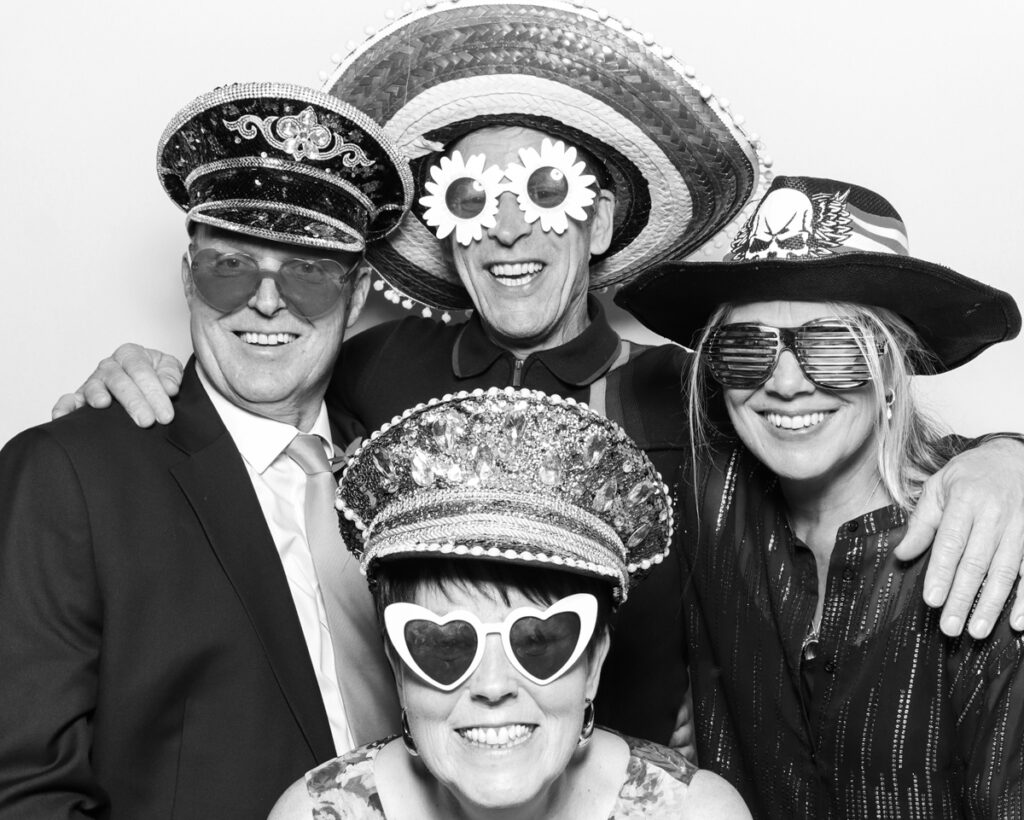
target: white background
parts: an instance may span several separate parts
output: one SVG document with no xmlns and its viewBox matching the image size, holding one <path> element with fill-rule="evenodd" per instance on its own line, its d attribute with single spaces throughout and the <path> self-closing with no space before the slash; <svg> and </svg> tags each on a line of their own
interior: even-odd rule
<svg viewBox="0 0 1024 820">
<path fill-rule="evenodd" d="M 184 241 L 183 217 L 162 192 L 155 173 L 155 144 L 170 117 L 193 97 L 223 83 L 256 80 L 291 81 L 315 86 L 348 41 L 362 39 L 365 26 L 384 24 L 387 4 L 348 0 L 192 0 L 152 3 L 135 0 L 8 2 L 0 14 L 0 162 L 4 353 L 0 367 L 0 442 L 46 418 L 57 395 L 77 387 L 99 359 L 125 340 L 136 340 L 185 356 L 190 348 L 178 270 Z M 971 3 L 865 0 L 855 3 L 796 2 L 604 0 L 607 9 L 668 46 L 763 137 L 777 172 L 827 176 L 872 188 L 890 199 L 909 225 L 911 252 L 1007 290 L 1024 304 L 1024 281 L 1020 276 L 1024 187 L 1021 92 L 1024 75 L 1024 4 L 1013 0 L 981 0 Z M 929 407 L 964 434 L 1024 427 L 1021 414 L 1023 339 L 993 349 L 955 373 L 919 381 Z M 366 321 L 390 315 L 392 308 L 376 293 Z"/>
</svg>

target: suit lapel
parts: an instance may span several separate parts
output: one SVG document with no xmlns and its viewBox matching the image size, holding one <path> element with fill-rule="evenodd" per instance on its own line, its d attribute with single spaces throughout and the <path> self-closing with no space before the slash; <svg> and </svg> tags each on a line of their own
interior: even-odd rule
<svg viewBox="0 0 1024 820">
<path fill-rule="evenodd" d="M 333 758 L 335 749 L 322 700 L 282 565 L 240 454 L 217 415 L 195 373 L 194 361 L 190 361 L 184 376 L 174 422 L 168 428 L 168 439 L 191 456 L 170 470 L 191 505 L 225 573 L 247 613 L 283 693 L 317 761 Z"/>
</svg>

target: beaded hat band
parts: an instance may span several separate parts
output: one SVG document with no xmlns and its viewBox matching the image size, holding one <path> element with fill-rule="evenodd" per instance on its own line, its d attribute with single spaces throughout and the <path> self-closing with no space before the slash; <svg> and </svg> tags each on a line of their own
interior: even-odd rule
<svg viewBox="0 0 1024 820">
<path fill-rule="evenodd" d="M 377 562 L 418 554 L 437 554 L 550 566 L 608 580 L 620 601 L 626 598 L 631 576 L 663 560 L 673 531 L 668 490 L 644 453 L 616 425 L 583 404 L 534 391 L 494 388 L 447 396 L 415 407 L 374 433 L 356 452 L 340 480 L 338 510 L 356 525 L 362 543 L 349 545 L 360 556 L 362 569 L 371 577 Z"/>
<path fill-rule="evenodd" d="M 225 86 L 195 98 L 171 120 L 159 142 L 157 154 L 158 175 L 169 197 L 187 213 L 189 220 L 269 240 L 347 251 L 362 252 L 367 242 L 392 231 L 411 204 L 413 184 L 407 161 L 368 116 L 334 97 L 312 89 L 281 83 L 249 83 Z"/>
<path fill-rule="evenodd" d="M 610 250 L 591 264 L 591 287 L 597 289 L 625 282 L 659 261 L 684 256 L 703 246 L 732 220 L 767 176 L 759 171 L 771 162 L 762 156 L 737 117 L 664 47 L 605 13 L 559 0 L 439 0 L 408 12 L 353 48 L 325 83 L 324 89 L 366 110 L 409 155 L 420 184 L 428 177 L 420 166 L 432 164 L 463 135 L 487 125 L 514 125 L 541 131 L 589 152 L 605 167 L 617 199 Z M 432 307 L 446 309 L 473 307 L 468 294 L 444 256 L 439 241 L 420 219 L 410 218 L 370 253 L 369 260 L 396 291 Z"/>
</svg>

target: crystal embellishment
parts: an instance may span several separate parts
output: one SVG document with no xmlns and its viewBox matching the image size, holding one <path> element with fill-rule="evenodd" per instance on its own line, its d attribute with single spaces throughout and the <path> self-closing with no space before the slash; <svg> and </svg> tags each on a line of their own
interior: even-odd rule
<svg viewBox="0 0 1024 820">
<path fill-rule="evenodd" d="M 539 471 L 539 477 L 542 483 L 553 488 L 561 483 L 562 477 L 562 461 L 559 455 L 554 452 L 548 452 L 542 459 Z"/>
<path fill-rule="evenodd" d="M 595 512 L 602 513 L 606 513 L 610 511 L 615 501 L 618 491 L 618 483 L 615 478 L 609 478 L 601 485 L 595 494 L 592 505 Z"/>
<path fill-rule="evenodd" d="M 480 485 L 486 485 L 488 481 L 493 474 L 496 466 L 494 454 L 489 446 L 483 444 L 474 447 L 472 458 L 473 466 L 473 473 Z"/>
<path fill-rule="evenodd" d="M 410 467 L 410 474 L 416 484 L 421 487 L 429 487 L 434 483 L 435 477 L 434 467 L 430 455 L 421 449 L 417 448 L 412 455 Z"/>
<path fill-rule="evenodd" d="M 626 497 L 626 505 L 630 507 L 636 507 L 642 504 L 652 497 L 658 488 L 652 482 L 644 480 L 638 483 L 631 488 Z"/>
<path fill-rule="evenodd" d="M 607 440 L 602 433 L 595 431 L 590 434 L 587 438 L 584 452 L 587 464 L 591 467 L 596 467 L 599 463 L 607 450 Z"/>
<path fill-rule="evenodd" d="M 369 159 L 361 147 L 353 143 L 346 142 L 343 137 L 318 122 L 316 111 L 310 106 L 295 116 L 270 116 L 262 118 L 252 114 L 246 114 L 233 121 L 224 120 L 223 125 L 230 131 L 236 132 L 244 139 L 251 140 L 261 135 L 268 144 L 290 155 L 297 161 L 307 160 L 325 161 L 342 155 L 342 164 L 349 168 L 359 166 L 368 167 L 375 164 L 375 160 Z"/>
<path fill-rule="evenodd" d="M 383 450 L 378 450 L 373 452 L 371 459 L 375 468 L 380 475 L 380 485 L 387 493 L 392 494 L 397 491 L 399 475 L 393 460 L 387 452 Z"/>
<path fill-rule="evenodd" d="M 649 521 L 645 521 L 638 526 L 632 533 L 628 539 L 626 545 L 627 549 L 632 549 L 644 542 L 652 530 L 653 524 Z"/>
</svg>

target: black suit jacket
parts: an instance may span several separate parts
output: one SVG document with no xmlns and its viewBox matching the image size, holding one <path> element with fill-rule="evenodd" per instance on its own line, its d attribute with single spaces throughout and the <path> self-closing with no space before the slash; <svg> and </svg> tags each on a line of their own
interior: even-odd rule
<svg viewBox="0 0 1024 820">
<path fill-rule="evenodd" d="M 291 781 L 335 754 L 330 729 L 281 563 L 241 458 L 189 364 L 171 425 L 139 430 L 121 410 L 84 410 L 18 435 L 0 453 L 0 818 L 114 817 L 128 820 L 262 818 Z"/>
</svg>

